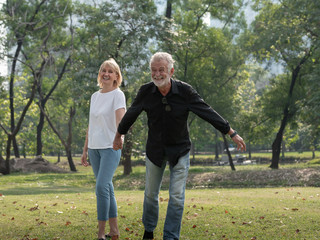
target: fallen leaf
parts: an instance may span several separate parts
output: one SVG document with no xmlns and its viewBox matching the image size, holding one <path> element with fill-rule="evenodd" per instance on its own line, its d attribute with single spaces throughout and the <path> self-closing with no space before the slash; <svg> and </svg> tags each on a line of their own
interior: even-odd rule
<svg viewBox="0 0 320 240">
<path fill-rule="evenodd" d="M 194 225 L 193 226 L 192 228 L 196 228 L 198 226 Z"/>
<path fill-rule="evenodd" d="M 300 209 L 296 208 L 292 208 L 292 211 L 298 211 Z"/>
<path fill-rule="evenodd" d="M 228 214 L 229 213 L 226 209 L 225 212 L 225 214 Z"/>
<path fill-rule="evenodd" d="M 38 206 L 36 206 L 34 207 L 29 209 L 29 211 L 34 211 L 39 209 Z"/>
<path fill-rule="evenodd" d="M 260 219 L 264 219 L 266 217 L 262 216 L 261 215 Z"/>
<path fill-rule="evenodd" d="M 299 233 L 301 231 L 298 229 L 297 228 L 296 233 Z"/>
<path fill-rule="evenodd" d="M 68 220 L 65 225 L 67 226 L 71 224 L 70 220 L 69 222 Z"/>
</svg>

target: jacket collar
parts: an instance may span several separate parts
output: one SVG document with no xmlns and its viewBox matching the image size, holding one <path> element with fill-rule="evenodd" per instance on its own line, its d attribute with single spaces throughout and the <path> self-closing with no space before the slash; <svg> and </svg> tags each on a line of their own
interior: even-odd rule
<svg viewBox="0 0 320 240">
<path fill-rule="evenodd" d="M 172 78 L 170 78 L 171 84 L 171 88 L 169 93 L 171 92 L 173 94 L 178 94 L 179 92 L 176 81 Z M 154 92 L 159 91 L 156 86 L 157 85 L 153 84 L 152 91 L 152 93 L 156 93 Z"/>
</svg>

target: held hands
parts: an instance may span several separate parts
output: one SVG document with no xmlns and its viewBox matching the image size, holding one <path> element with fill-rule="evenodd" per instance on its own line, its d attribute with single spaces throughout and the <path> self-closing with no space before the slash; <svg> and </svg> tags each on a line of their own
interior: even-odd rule
<svg viewBox="0 0 320 240">
<path fill-rule="evenodd" d="M 237 150 L 246 151 L 246 146 L 244 141 L 241 136 L 239 136 L 238 134 L 233 137 L 232 138 L 233 142 L 237 144 Z"/>
<path fill-rule="evenodd" d="M 114 139 L 113 144 L 113 148 L 114 150 L 118 150 L 123 148 L 123 136 L 122 136 L 117 132 Z"/>
</svg>

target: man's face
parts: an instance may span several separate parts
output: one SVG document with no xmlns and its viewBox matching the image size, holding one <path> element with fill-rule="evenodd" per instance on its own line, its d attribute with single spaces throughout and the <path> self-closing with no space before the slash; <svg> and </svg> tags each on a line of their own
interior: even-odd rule
<svg viewBox="0 0 320 240">
<path fill-rule="evenodd" d="M 153 61 L 151 64 L 151 76 L 152 80 L 157 87 L 161 88 L 167 86 L 169 83 L 170 85 L 170 79 L 173 74 L 173 68 L 169 70 L 168 69 L 168 65 L 167 61 L 163 60 L 159 60 L 161 61 Z"/>
</svg>

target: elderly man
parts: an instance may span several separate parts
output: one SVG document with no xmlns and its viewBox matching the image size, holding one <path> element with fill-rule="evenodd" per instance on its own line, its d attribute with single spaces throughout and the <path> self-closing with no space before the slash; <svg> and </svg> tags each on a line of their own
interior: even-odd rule
<svg viewBox="0 0 320 240">
<path fill-rule="evenodd" d="M 161 185 L 163 175 L 167 162 L 169 162 L 170 172 L 169 199 L 163 234 L 163 239 L 169 240 L 174 239 L 179 239 L 185 198 L 185 187 L 190 164 L 189 155 L 191 143 L 189 137 L 189 132 L 187 123 L 188 115 L 190 111 L 196 114 L 224 134 L 228 134 L 237 145 L 238 149 L 245 150 L 246 146 L 242 138 L 230 127 L 229 123 L 208 105 L 204 101 L 192 87 L 186 83 L 176 80 L 172 78 L 174 71 L 174 61 L 169 53 L 162 52 L 158 52 L 151 57 L 150 63 L 151 77 L 151 82 L 146 84 L 141 87 L 131 106 L 126 113 L 120 123 L 115 137 L 113 146 L 115 150 L 122 148 L 122 135 L 126 134 L 129 129 L 143 110 L 147 113 L 148 121 L 148 137 L 146 147 L 146 179 L 143 210 L 143 222 L 145 230 L 143 239 L 153 239 L 153 232 L 157 225 L 158 220 L 159 204 L 158 197 Z"/>
</svg>

